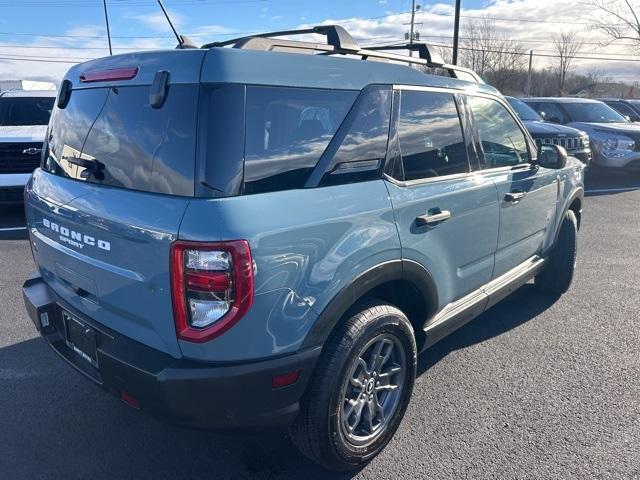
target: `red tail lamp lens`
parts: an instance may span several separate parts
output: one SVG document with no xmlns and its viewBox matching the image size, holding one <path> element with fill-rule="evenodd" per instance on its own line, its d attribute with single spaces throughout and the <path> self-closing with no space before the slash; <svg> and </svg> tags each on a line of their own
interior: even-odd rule
<svg viewBox="0 0 640 480">
<path fill-rule="evenodd" d="M 123 68 L 104 70 L 96 70 L 84 72 L 80 76 L 80 81 L 84 83 L 121 80 L 130 80 L 136 77 L 139 70 L 138 67 L 129 67 L 127 68 Z"/>
</svg>

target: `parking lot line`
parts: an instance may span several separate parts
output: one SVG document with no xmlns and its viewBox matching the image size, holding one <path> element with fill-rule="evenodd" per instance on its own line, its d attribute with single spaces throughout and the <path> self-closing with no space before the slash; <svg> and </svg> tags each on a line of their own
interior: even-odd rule
<svg viewBox="0 0 640 480">
<path fill-rule="evenodd" d="M 9 227 L 7 228 L 0 228 L 0 232 L 5 231 L 15 231 L 26 230 L 26 227 Z"/>
</svg>

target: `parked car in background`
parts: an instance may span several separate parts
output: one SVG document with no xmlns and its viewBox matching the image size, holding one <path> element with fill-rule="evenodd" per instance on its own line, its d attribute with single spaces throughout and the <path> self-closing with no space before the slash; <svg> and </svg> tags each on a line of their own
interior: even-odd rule
<svg viewBox="0 0 640 480">
<path fill-rule="evenodd" d="M 606 98 L 602 98 L 597 100 L 605 103 L 633 122 L 640 122 L 640 100 L 634 99 Z"/>
<path fill-rule="evenodd" d="M 640 170 L 640 125 L 633 124 L 617 111 L 600 101 L 589 99 L 548 97 L 550 98 L 522 98 L 524 102 L 535 110 L 548 122 L 570 126 L 584 131 L 589 135 L 594 165 L 609 168 L 635 170 Z"/>
<path fill-rule="evenodd" d="M 22 202 L 22 192 L 33 170 L 39 166 L 44 138 L 56 95 L 56 91 L 37 91 L 17 90 L 0 93 L 0 203 L 5 204 L 18 203 Z"/>
<path fill-rule="evenodd" d="M 589 136 L 583 131 L 562 125 L 547 122 L 534 110 L 521 100 L 514 97 L 506 96 L 507 100 L 519 117 L 535 141 L 539 148 L 545 144 L 553 144 L 563 146 L 569 155 L 577 158 L 584 163 L 588 165 L 591 160 L 591 151 L 589 141 Z"/>
</svg>

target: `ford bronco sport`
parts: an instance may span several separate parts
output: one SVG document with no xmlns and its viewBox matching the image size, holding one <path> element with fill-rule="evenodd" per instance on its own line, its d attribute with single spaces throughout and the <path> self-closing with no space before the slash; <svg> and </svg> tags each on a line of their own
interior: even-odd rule
<svg viewBox="0 0 640 480">
<path fill-rule="evenodd" d="M 424 45 L 414 45 L 419 57 L 397 54 L 388 45 L 362 50 L 342 27 L 325 26 L 296 32 L 279 32 L 191 49 L 118 55 L 73 66 L 63 81 L 49 127 L 42 162 L 25 189 L 28 230 L 37 271 L 24 284 L 23 293 L 29 316 L 58 355 L 96 384 L 134 406 L 172 422 L 198 427 L 289 427 L 293 441 L 307 456 L 329 469 L 348 470 L 364 465 L 384 448 L 400 424 L 413 390 L 417 355 L 533 278 L 538 287 L 559 296 L 572 282 L 583 193 L 583 164 L 555 145 L 536 145 L 504 98 L 472 72 L 443 63 Z M 314 32 L 327 35 L 327 44 L 278 39 L 274 37 Z M 399 62 L 445 71 L 447 76 L 432 75 Z"/>
</svg>

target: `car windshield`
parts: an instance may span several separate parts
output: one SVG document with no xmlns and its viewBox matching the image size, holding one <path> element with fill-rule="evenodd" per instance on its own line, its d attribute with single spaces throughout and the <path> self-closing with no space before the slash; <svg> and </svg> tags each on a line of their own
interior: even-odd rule
<svg viewBox="0 0 640 480">
<path fill-rule="evenodd" d="M 628 122 L 626 118 L 610 107 L 602 103 L 598 102 L 580 103 L 576 102 L 574 103 L 564 103 L 563 106 L 568 114 L 572 122 L 601 123 L 624 123 Z"/>
<path fill-rule="evenodd" d="M 0 99 L 0 126 L 19 126 L 48 125 L 55 98 L 51 97 L 6 97 Z"/>
<path fill-rule="evenodd" d="M 516 98 L 512 97 L 506 97 L 509 103 L 515 111 L 520 119 L 524 121 L 543 121 L 542 117 L 535 111 L 530 107 L 522 101 Z"/>
</svg>

